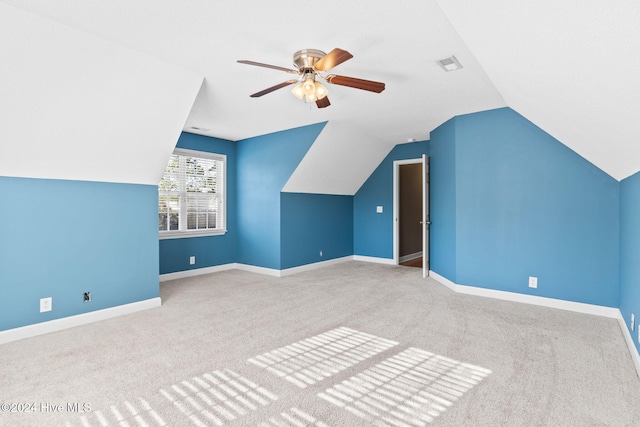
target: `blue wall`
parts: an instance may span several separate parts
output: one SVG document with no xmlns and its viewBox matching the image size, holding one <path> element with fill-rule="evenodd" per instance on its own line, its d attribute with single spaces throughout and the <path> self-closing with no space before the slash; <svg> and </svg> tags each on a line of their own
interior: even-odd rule
<svg viewBox="0 0 640 427">
<path fill-rule="evenodd" d="M 353 197 L 311 194 L 281 193 L 282 188 L 323 128 L 325 123 L 312 125 L 234 142 L 186 133 L 182 134 L 176 147 L 227 155 L 227 231 L 225 235 L 192 238 L 166 239 L 160 241 L 160 273 L 164 274 L 237 262 L 266 268 L 283 269 L 353 254 Z M 189 256 L 196 256 L 196 265 L 189 265 Z M 321 249 L 324 256 L 318 255 Z"/>
<path fill-rule="evenodd" d="M 157 186 L 0 177 L 0 198 L 3 202 L 0 217 L 0 330 L 4 330 L 158 297 Z M 39 299 L 45 297 L 53 297 L 52 312 L 39 313 Z M 93 301 L 83 304 L 84 291 L 91 291 Z"/>
<path fill-rule="evenodd" d="M 396 145 L 393 150 L 389 153 L 354 196 L 354 239 L 354 255 L 393 259 L 393 162 L 397 160 L 414 159 L 421 158 L 423 154 L 427 154 L 429 143 L 426 141 Z M 383 206 L 383 213 L 376 213 L 376 206 Z"/>
<path fill-rule="evenodd" d="M 628 329 L 629 328 L 631 312 L 636 315 L 636 329 L 640 320 L 640 172 L 621 182 L 621 203 L 620 216 L 621 224 L 620 255 L 620 309 Z M 631 333 L 636 349 L 640 350 L 638 342 L 638 328 Z"/>
<path fill-rule="evenodd" d="M 429 147 L 430 165 L 430 269 L 456 283 L 456 263 L 457 259 L 456 252 L 456 185 L 455 132 L 455 118 L 450 120 L 431 132 L 431 138 Z"/>
<path fill-rule="evenodd" d="M 281 193 L 281 268 L 283 269 L 353 255 L 353 196 L 288 193 Z"/>
<path fill-rule="evenodd" d="M 238 263 L 281 270 L 281 231 L 280 194 L 281 190 L 304 156 L 326 124 L 325 122 L 243 140 L 237 142 L 237 191 Z"/>
<path fill-rule="evenodd" d="M 159 249 L 160 265 L 160 274 L 221 265 L 236 262 L 237 254 L 237 209 L 236 160 L 236 144 L 231 141 L 183 132 L 178 140 L 177 147 L 181 148 L 227 155 L 226 173 L 227 233 L 223 235 L 207 236 L 187 238 L 167 239 L 160 240 Z M 196 265 L 189 265 L 189 256 L 196 256 Z"/>
<path fill-rule="evenodd" d="M 453 149 L 432 149 L 431 158 L 432 168 L 440 162 L 451 163 L 451 150 L 455 151 L 455 228 L 440 229 L 442 216 L 432 217 L 432 231 L 439 239 L 432 242 L 432 253 L 455 250 L 455 277 L 451 277 L 450 266 L 439 261 L 432 263 L 432 269 L 457 283 L 474 286 L 615 307 L 619 300 L 619 185 L 615 180 L 509 108 L 505 108 L 457 117 L 445 126 L 455 126 L 455 131 L 433 132 L 431 142 L 433 147 L 443 144 L 453 144 Z M 450 207 L 451 182 L 432 181 L 432 207 L 443 203 Z M 538 276 L 538 289 L 528 288 L 528 276 Z"/>
</svg>

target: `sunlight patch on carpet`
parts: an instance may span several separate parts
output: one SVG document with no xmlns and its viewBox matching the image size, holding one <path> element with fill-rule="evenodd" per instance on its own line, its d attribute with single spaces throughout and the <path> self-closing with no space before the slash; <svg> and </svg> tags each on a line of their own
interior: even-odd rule
<svg viewBox="0 0 640 427">
<path fill-rule="evenodd" d="M 186 417 L 198 426 L 223 425 L 269 404 L 279 398 L 260 386 L 230 370 L 224 370 L 202 375 L 159 390 L 161 394 L 168 400 Z"/>
<path fill-rule="evenodd" d="M 312 385 L 397 345 L 399 343 L 345 327 L 341 327 L 249 359 L 248 361 L 302 388 Z"/>
<path fill-rule="evenodd" d="M 106 410 L 96 410 L 90 415 L 84 415 L 79 418 L 80 423 L 83 427 L 104 426 L 113 426 L 115 425 L 124 427 L 129 426 L 158 426 L 162 427 L 168 425 L 165 421 L 151 406 L 145 399 L 140 398 L 137 403 L 132 403 L 128 400 L 119 405 L 112 405 Z M 66 426 L 73 425 L 67 421 Z"/>
<path fill-rule="evenodd" d="M 328 427 L 327 425 L 309 414 L 297 408 L 293 407 L 290 410 L 283 412 L 277 417 L 272 417 L 267 421 L 259 423 L 257 427 L 279 427 L 284 426 L 307 427 Z"/>
<path fill-rule="evenodd" d="M 373 424 L 398 427 L 415 427 L 425 426 L 450 407 L 467 392 L 477 385 L 490 374 L 490 370 L 458 361 L 415 348 L 410 348 L 317 395 L 335 405 L 340 407 Z"/>
</svg>

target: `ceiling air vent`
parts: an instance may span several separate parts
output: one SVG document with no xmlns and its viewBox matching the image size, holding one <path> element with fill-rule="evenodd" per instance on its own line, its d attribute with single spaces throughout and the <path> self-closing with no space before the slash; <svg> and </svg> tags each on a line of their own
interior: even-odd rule
<svg viewBox="0 0 640 427">
<path fill-rule="evenodd" d="M 458 69 L 463 68 L 462 66 L 455 56 L 450 56 L 452 57 L 447 58 L 437 61 L 440 66 L 447 72 L 458 70 Z"/>
</svg>

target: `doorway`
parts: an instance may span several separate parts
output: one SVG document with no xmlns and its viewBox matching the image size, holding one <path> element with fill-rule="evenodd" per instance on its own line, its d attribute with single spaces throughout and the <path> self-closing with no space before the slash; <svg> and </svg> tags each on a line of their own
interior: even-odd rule
<svg viewBox="0 0 640 427">
<path fill-rule="evenodd" d="M 428 197 L 429 191 L 428 168 L 429 164 L 427 156 L 422 158 L 394 161 L 394 264 L 399 265 L 422 268 L 424 277 L 428 276 L 429 264 L 429 208 Z"/>
</svg>

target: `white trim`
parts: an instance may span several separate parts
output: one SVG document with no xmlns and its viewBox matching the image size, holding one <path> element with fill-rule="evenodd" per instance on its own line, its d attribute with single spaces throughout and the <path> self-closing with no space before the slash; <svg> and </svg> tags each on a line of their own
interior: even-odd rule
<svg viewBox="0 0 640 427">
<path fill-rule="evenodd" d="M 422 257 L 423 253 L 424 252 L 420 251 L 415 253 L 399 257 L 399 263 L 401 263 L 415 259 Z"/>
<path fill-rule="evenodd" d="M 80 314 L 16 328 L 3 331 L 0 331 L 0 345 L 19 340 L 62 330 L 91 323 L 161 306 L 161 298 L 157 297 L 141 301 L 122 305 Z"/>
<path fill-rule="evenodd" d="M 366 256 L 358 255 L 354 255 L 352 260 L 367 262 L 384 264 L 389 265 L 396 265 L 394 259 L 384 258 Z"/>
<path fill-rule="evenodd" d="M 160 282 L 214 273 L 234 269 L 277 277 L 283 277 L 298 273 L 353 260 L 353 256 L 344 256 L 346 257 L 337 258 L 280 270 L 238 263 L 231 263 L 217 266 L 207 267 L 176 272 L 172 273 L 168 273 L 160 275 Z"/>
<path fill-rule="evenodd" d="M 430 265 L 429 236 L 429 221 L 430 215 L 429 208 L 430 210 L 429 200 L 429 173 L 428 169 L 429 161 L 427 155 L 423 153 L 422 158 L 422 238 L 422 247 L 423 251 L 422 274 L 425 279 L 428 275 Z"/>
<path fill-rule="evenodd" d="M 179 279 L 213 273 L 237 268 L 237 263 L 230 263 L 221 265 L 201 268 L 181 271 L 177 272 L 161 274 L 159 277 L 160 282 Z"/>
<path fill-rule="evenodd" d="M 270 268 L 255 266 L 246 264 L 236 263 L 234 268 L 244 271 L 262 274 L 271 276 L 276 277 L 281 277 L 281 270 L 274 269 Z"/>
<path fill-rule="evenodd" d="M 186 204 L 183 203 L 183 196 L 187 194 L 182 179 L 178 193 L 180 196 L 181 203 L 179 226 L 179 230 L 159 230 L 159 240 L 223 235 L 227 233 L 226 227 L 227 223 L 227 155 L 195 150 L 179 148 L 175 148 L 172 154 L 177 156 L 199 158 L 220 162 L 222 176 L 220 180 L 222 181 L 221 196 L 217 200 L 221 200 L 222 208 L 222 212 L 217 212 L 216 222 L 221 219 L 222 225 L 220 228 L 191 230 L 187 229 L 186 212 Z M 160 187 L 158 186 L 159 195 L 160 193 Z M 182 160 L 180 168 L 182 171 Z M 182 172 L 179 176 L 183 176 Z"/>
<path fill-rule="evenodd" d="M 581 303 L 536 296 L 474 287 L 463 285 L 458 285 L 430 269 L 429 276 L 437 282 L 442 285 L 457 293 L 492 298 L 553 308 L 617 319 L 638 376 L 640 379 L 640 355 L 635 345 L 630 332 L 620 310 L 617 308 Z"/>
<path fill-rule="evenodd" d="M 337 258 L 280 270 L 238 263 L 232 263 L 216 266 L 188 270 L 171 273 L 167 273 L 160 275 L 160 282 L 214 273 L 234 269 L 277 277 L 283 277 L 298 273 L 353 260 L 390 265 L 395 265 L 393 259 L 356 255 L 344 256 L 346 257 Z"/>
<path fill-rule="evenodd" d="M 471 286 L 455 284 L 442 276 L 430 270 L 430 276 L 436 281 L 457 293 L 465 294 L 523 303 L 565 310 L 617 319 L 620 311 L 616 308 L 590 304 L 562 300 L 518 293 L 481 288 Z"/>
<path fill-rule="evenodd" d="M 288 268 L 280 271 L 280 277 L 288 276 L 290 275 L 312 270 L 319 268 L 337 264 L 353 260 L 353 256 L 344 256 L 346 257 L 336 258 L 332 259 L 299 266 L 295 267 Z"/>
<path fill-rule="evenodd" d="M 175 148 L 172 154 L 193 157 L 208 158 L 206 159 L 219 160 L 226 162 L 227 156 L 224 154 L 215 153 L 204 151 L 180 148 Z"/>
<path fill-rule="evenodd" d="M 192 230 L 178 231 L 174 230 L 168 231 L 159 231 L 158 240 L 187 238 L 202 237 L 222 235 L 226 234 L 228 230 L 214 229 L 202 229 L 200 230 Z"/>
<path fill-rule="evenodd" d="M 457 285 L 453 282 L 435 272 L 431 270 L 429 272 L 429 277 L 433 278 L 434 280 L 455 292 L 457 292 Z"/>
<path fill-rule="evenodd" d="M 640 355 L 634 343 L 630 332 L 623 316 L 619 309 L 617 318 L 628 348 L 638 376 L 640 379 Z"/>
<path fill-rule="evenodd" d="M 397 265 L 401 262 L 399 254 L 399 219 L 398 221 L 399 213 L 399 169 L 401 165 L 416 164 L 424 164 L 422 157 L 410 159 L 398 160 L 393 161 L 393 264 Z"/>
</svg>

